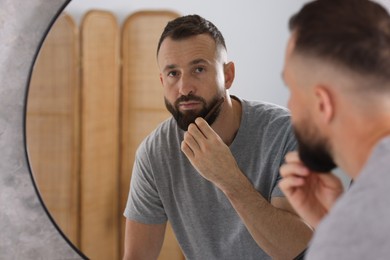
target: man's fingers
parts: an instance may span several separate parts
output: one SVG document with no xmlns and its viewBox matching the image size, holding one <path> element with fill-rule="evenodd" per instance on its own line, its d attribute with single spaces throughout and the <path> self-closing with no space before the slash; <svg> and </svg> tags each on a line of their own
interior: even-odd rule
<svg viewBox="0 0 390 260">
<path fill-rule="evenodd" d="M 213 134 L 215 134 L 214 130 L 208 124 L 203 118 L 199 117 L 195 120 L 195 123 L 206 139 L 210 138 Z"/>
<path fill-rule="evenodd" d="M 310 172 L 309 171 L 305 166 L 299 163 L 285 163 L 287 164 L 283 164 L 280 168 L 280 175 L 284 178 L 288 177 L 292 175 L 296 175 L 299 176 L 304 177 L 308 176 Z"/>
<path fill-rule="evenodd" d="M 183 153 L 187 156 L 187 158 L 191 160 L 194 156 L 194 152 L 192 150 L 187 144 L 185 141 L 182 141 L 181 145 L 181 149 Z"/>
<path fill-rule="evenodd" d="M 191 134 L 196 140 L 200 140 L 204 138 L 205 138 L 205 137 L 200 128 L 195 123 L 191 123 L 188 128 L 187 132 Z"/>
<path fill-rule="evenodd" d="M 305 178 L 304 178 L 297 176 L 291 176 L 287 178 L 283 178 L 278 184 L 282 191 L 289 191 L 296 188 L 301 187 L 305 184 Z"/>
<path fill-rule="evenodd" d="M 192 151 L 194 153 L 200 149 L 199 141 L 195 138 L 193 133 L 187 132 L 184 134 L 184 138 L 183 141 Z M 194 127 L 196 127 L 195 125 Z M 199 136 L 199 133 L 198 134 Z"/>
<path fill-rule="evenodd" d="M 296 162 L 297 163 L 301 163 L 301 161 L 299 155 L 297 151 L 291 151 L 293 152 L 288 152 L 285 157 L 285 162 L 288 163 Z"/>
</svg>

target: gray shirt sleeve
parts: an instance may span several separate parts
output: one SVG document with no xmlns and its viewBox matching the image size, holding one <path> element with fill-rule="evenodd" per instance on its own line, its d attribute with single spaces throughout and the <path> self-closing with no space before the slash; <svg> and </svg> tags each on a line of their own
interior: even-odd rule
<svg viewBox="0 0 390 260">
<path fill-rule="evenodd" d="M 297 149 L 297 143 L 294 135 L 292 130 L 292 126 L 291 123 L 287 122 L 285 123 L 288 125 L 283 128 L 285 132 L 284 137 L 283 139 L 285 144 L 284 146 L 283 155 L 279 160 L 279 168 L 284 162 L 284 157 L 288 152 L 293 151 Z M 271 197 L 283 197 L 285 196 L 281 190 L 280 189 L 278 185 L 279 181 L 283 178 L 278 170 L 277 178 Z"/>
<path fill-rule="evenodd" d="M 124 214 L 125 217 L 146 224 L 160 224 L 167 221 L 167 217 L 165 213 L 164 208 L 160 199 L 159 193 L 154 180 L 152 167 L 149 161 L 148 155 L 145 150 L 145 147 L 141 145 L 136 154 L 131 180 L 129 198 L 126 207 Z"/>
</svg>

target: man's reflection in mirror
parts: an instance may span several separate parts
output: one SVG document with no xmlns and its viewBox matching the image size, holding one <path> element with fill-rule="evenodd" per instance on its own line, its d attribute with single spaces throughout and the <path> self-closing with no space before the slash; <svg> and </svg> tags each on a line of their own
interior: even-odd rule
<svg viewBox="0 0 390 260">
<path fill-rule="evenodd" d="M 313 230 L 298 217 L 277 185 L 280 179 L 279 168 L 283 163 L 286 153 L 297 148 L 292 130 L 288 110 L 270 103 L 246 100 L 229 94 L 229 90 L 233 85 L 235 74 L 235 64 L 228 60 L 226 44 L 221 32 L 209 21 L 197 15 L 187 15 L 169 22 L 162 33 L 157 49 L 157 58 L 166 106 L 173 116 L 162 123 L 142 142 L 137 151 L 131 181 L 131 186 L 126 209 L 125 259 L 157 259 L 164 239 L 166 223 L 170 222 L 186 259 L 246 259 L 292 259 L 304 252 Z M 224 100 L 219 107 L 214 107 L 220 100 Z M 204 118 L 212 109 L 211 116 Z"/>
</svg>

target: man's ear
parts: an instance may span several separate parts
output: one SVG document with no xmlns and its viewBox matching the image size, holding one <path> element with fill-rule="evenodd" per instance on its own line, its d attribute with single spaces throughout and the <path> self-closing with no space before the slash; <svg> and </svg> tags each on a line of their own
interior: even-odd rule
<svg viewBox="0 0 390 260">
<path fill-rule="evenodd" d="M 314 88 L 316 100 L 316 108 L 318 113 L 321 117 L 322 122 L 328 124 L 333 119 L 335 110 L 334 97 L 332 93 L 328 87 L 321 85 L 319 85 Z"/>
<path fill-rule="evenodd" d="M 225 87 L 225 89 L 230 89 L 231 85 L 232 86 L 235 76 L 235 66 L 233 62 L 229 62 L 224 65 Z"/>
<path fill-rule="evenodd" d="M 163 85 L 163 80 L 162 73 L 160 73 L 159 76 L 162 87 Z"/>
</svg>

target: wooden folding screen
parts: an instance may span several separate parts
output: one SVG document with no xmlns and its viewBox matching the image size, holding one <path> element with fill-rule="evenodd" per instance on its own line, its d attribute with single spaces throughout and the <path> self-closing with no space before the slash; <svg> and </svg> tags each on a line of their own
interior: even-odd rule
<svg viewBox="0 0 390 260">
<path fill-rule="evenodd" d="M 179 15 L 171 12 L 148 11 L 134 13 L 124 22 L 121 34 L 115 17 L 111 13 L 103 11 L 90 11 L 83 17 L 80 33 L 70 16 L 64 14 L 56 22 L 45 41 L 34 68 L 28 99 L 27 118 L 27 143 L 33 174 L 42 197 L 53 218 L 68 238 L 90 258 L 95 260 L 121 259 L 123 252 L 125 221 L 123 214 L 128 195 L 130 179 L 135 151 L 142 140 L 161 122 L 170 116 L 163 102 L 163 91 L 159 78 L 156 57 L 156 48 L 159 37 L 166 23 Z M 172 231 L 169 225 L 159 260 L 175 260 L 184 259 Z"/>
<path fill-rule="evenodd" d="M 27 146 L 32 171 L 41 195 L 46 206 L 57 223 L 74 244 L 79 244 L 79 174 L 79 94 L 79 49 L 78 30 L 72 18 L 67 15 L 61 15 L 57 20 L 46 39 L 35 64 L 28 95 L 26 124 Z"/>
<path fill-rule="evenodd" d="M 85 15 L 81 25 L 82 85 L 82 103 L 81 108 L 82 120 L 81 143 L 81 189 L 82 193 L 81 200 L 81 250 L 92 259 L 119 259 L 118 207 L 119 199 L 119 176 L 118 172 L 119 162 L 118 156 L 119 144 L 119 96 L 120 78 L 119 39 L 120 33 L 116 18 L 113 14 L 103 11 L 90 11 Z"/>
<path fill-rule="evenodd" d="M 167 22 L 179 16 L 174 12 L 157 11 L 146 11 L 142 12 L 138 12 L 128 17 L 123 26 L 122 33 L 122 58 L 123 62 L 122 81 L 122 113 L 121 120 L 122 124 L 121 147 L 121 194 L 120 199 L 122 209 L 125 206 L 128 195 L 130 178 L 136 149 L 142 140 L 161 122 L 170 116 L 164 105 L 163 90 L 159 78 L 159 71 L 156 59 L 156 49 L 159 38 Z M 162 251 L 159 259 L 184 259 L 170 227 L 168 226 Z M 122 232 L 124 232 L 124 219 L 122 219 Z"/>
</svg>

